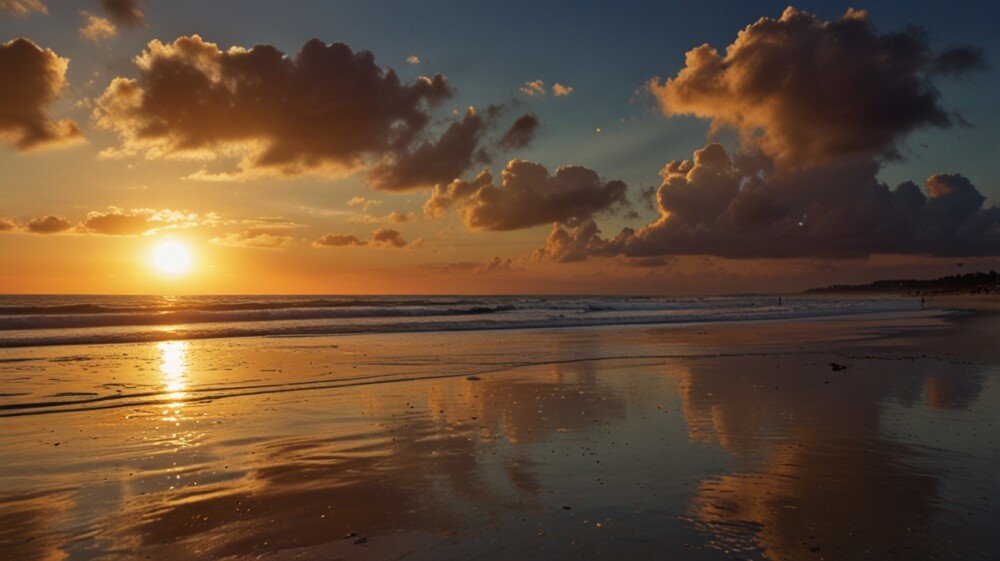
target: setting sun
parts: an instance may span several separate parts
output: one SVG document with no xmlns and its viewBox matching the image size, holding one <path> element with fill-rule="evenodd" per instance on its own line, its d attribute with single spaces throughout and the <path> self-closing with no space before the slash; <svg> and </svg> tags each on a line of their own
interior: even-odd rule
<svg viewBox="0 0 1000 561">
<path fill-rule="evenodd" d="M 168 241 L 159 244 L 153 250 L 152 258 L 155 269 L 159 272 L 165 275 L 176 276 L 188 272 L 191 266 L 191 254 L 188 248 L 180 242 L 172 241 Z"/>
</svg>

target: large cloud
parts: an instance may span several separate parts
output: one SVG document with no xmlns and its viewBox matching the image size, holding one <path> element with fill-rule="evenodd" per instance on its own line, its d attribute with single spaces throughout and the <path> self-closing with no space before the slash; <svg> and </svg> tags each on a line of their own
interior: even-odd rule
<svg viewBox="0 0 1000 561">
<path fill-rule="evenodd" d="M 139 2 L 135 0 L 99 0 L 100 4 L 117 23 L 129 27 L 138 27 L 145 24 L 145 20 L 143 12 L 139 6 Z"/>
<path fill-rule="evenodd" d="M 744 139 L 761 149 L 783 167 L 799 167 L 823 163 L 842 156 L 892 153 L 902 136 L 922 126 L 949 127 L 958 120 L 941 106 L 933 78 L 940 74 L 956 74 L 982 67 L 982 55 L 975 49 L 957 47 L 936 55 L 929 47 L 926 33 L 913 28 L 891 33 L 879 33 L 867 20 L 867 12 L 850 10 L 838 21 L 824 22 L 807 13 L 788 8 L 779 19 L 763 18 L 744 29 L 722 55 L 707 43 L 688 52 L 685 66 L 673 79 L 653 79 L 649 85 L 667 116 L 689 114 L 711 119 L 714 128 L 729 126 L 742 130 Z"/>
<path fill-rule="evenodd" d="M 633 258 L 681 254 L 704 254 L 738 258 L 759 257 L 862 257 L 874 254 L 991 255 L 1000 253 L 1000 208 L 983 208 L 984 198 L 969 180 L 957 174 L 932 175 L 926 182 L 926 194 L 911 181 L 892 189 L 876 179 L 880 164 L 870 158 L 848 158 L 786 175 L 738 169 L 720 144 L 711 144 L 695 153 L 693 161 L 673 161 L 663 169 L 663 182 L 656 194 L 660 218 L 636 231 L 625 230 L 613 240 L 601 240 L 594 231 L 554 231 L 541 256 L 564 260 L 592 255 L 622 254 Z M 570 247 L 564 251 L 551 248 Z"/>
<path fill-rule="evenodd" d="M 425 205 L 425 213 L 431 216 L 439 216 L 449 207 L 454 205 L 460 209 L 464 223 L 471 229 L 501 231 L 520 229 L 551 223 L 590 219 L 594 214 L 615 209 L 627 204 L 625 183 L 617 180 L 603 181 L 594 170 L 577 166 L 562 166 L 552 176 L 542 164 L 514 159 L 510 161 L 502 172 L 502 187 L 494 187 L 492 175 L 486 170 L 471 182 L 456 180 L 450 184 L 436 187 L 431 198 Z"/>
<path fill-rule="evenodd" d="M 46 111 L 65 85 L 65 74 L 69 63 L 68 59 L 60 57 L 50 49 L 42 49 L 28 39 L 19 38 L 0 45 L 0 141 L 8 141 L 20 150 L 28 150 L 75 140 L 80 137 L 80 130 L 74 122 L 63 120 L 51 120 Z"/>
<path fill-rule="evenodd" d="M 394 71 L 381 69 L 369 51 L 353 52 L 348 46 L 311 40 L 292 58 L 272 46 L 262 45 L 249 49 L 235 47 L 224 51 L 196 36 L 178 38 L 172 45 L 153 40 L 136 60 L 141 75 L 136 79 L 116 78 L 98 101 L 95 117 L 98 126 L 118 132 L 124 153 L 144 153 L 148 158 L 187 156 L 209 158 L 243 153 L 243 171 L 275 171 L 289 175 L 327 169 L 351 169 L 366 159 L 404 153 L 420 141 L 430 119 L 428 108 L 451 95 L 451 88 L 442 75 L 403 84 Z"/>
</svg>

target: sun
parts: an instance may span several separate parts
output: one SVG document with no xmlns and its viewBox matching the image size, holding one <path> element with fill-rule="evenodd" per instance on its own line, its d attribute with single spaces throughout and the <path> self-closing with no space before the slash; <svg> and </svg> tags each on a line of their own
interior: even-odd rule
<svg viewBox="0 0 1000 561">
<path fill-rule="evenodd" d="M 152 252 L 152 262 L 157 271 L 165 275 L 172 276 L 179 276 L 189 271 L 192 263 L 191 252 L 184 244 L 176 241 L 166 241 L 157 245 Z"/>
</svg>

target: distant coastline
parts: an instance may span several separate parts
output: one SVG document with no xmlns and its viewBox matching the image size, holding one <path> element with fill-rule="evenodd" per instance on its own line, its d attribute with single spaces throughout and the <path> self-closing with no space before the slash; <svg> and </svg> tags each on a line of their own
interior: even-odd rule
<svg viewBox="0 0 1000 561">
<path fill-rule="evenodd" d="M 878 294 L 894 294 L 916 296 L 971 295 L 975 294 L 1000 296 L 1000 274 L 992 270 L 988 272 L 980 272 L 947 276 L 929 280 L 904 279 L 880 280 L 865 284 L 843 285 L 834 285 L 806 290 L 802 295 L 861 294 L 869 295 Z"/>
</svg>

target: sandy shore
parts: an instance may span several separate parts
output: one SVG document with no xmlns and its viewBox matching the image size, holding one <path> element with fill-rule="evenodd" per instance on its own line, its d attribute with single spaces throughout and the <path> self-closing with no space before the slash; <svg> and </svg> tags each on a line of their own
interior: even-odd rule
<svg viewBox="0 0 1000 561">
<path fill-rule="evenodd" d="M 224 340 L 0 350 L 0 557 L 7 559 L 648 559 L 996 559 L 1000 553 L 999 475 L 1000 352 L 995 347 L 999 324 L 994 314 L 942 315 L 938 309 L 890 317 L 686 326 Z"/>
</svg>

